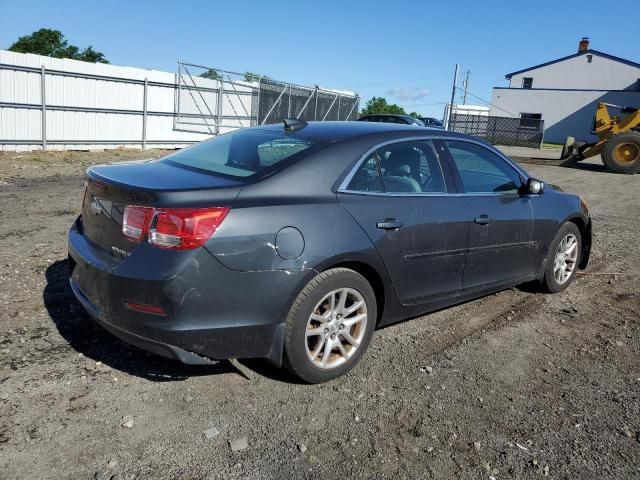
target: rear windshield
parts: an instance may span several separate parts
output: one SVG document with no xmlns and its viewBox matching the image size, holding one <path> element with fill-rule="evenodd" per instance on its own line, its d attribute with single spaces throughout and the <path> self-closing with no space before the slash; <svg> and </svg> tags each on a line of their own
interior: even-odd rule
<svg viewBox="0 0 640 480">
<path fill-rule="evenodd" d="M 222 135 L 187 148 L 167 157 L 166 161 L 187 167 L 232 177 L 248 177 L 260 174 L 265 175 L 277 168 L 301 158 L 316 150 L 327 141 L 299 137 L 294 134 L 287 134 L 282 130 L 245 129 Z"/>
<path fill-rule="evenodd" d="M 409 122 L 409 124 L 420 126 L 426 126 L 424 122 L 421 120 L 420 119 L 408 116 L 404 118 Z"/>
</svg>

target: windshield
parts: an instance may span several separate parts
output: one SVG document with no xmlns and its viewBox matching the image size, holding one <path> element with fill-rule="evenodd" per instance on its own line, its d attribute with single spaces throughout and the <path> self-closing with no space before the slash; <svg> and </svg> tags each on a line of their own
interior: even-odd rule
<svg viewBox="0 0 640 480">
<path fill-rule="evenodd" d="M 232 177 L 249 177 L 260 173 L 265 174 L 274 169 L 283 161 L 292 162 L 307 155 L 327 142 L 319 140 L 299 137 L 294 134 L 287 135 L 283 130 L 244 129 L 216 137 L 202 142 L 169 156 L 164 160 L 175 164 Z"/>
<path fill-rule="evenodd" d="M 421 120 L 417 118 L 411 117 L 406 117 L 410 124 L 421 126 L 426 126 L 424 122 Z"/>
</svg>

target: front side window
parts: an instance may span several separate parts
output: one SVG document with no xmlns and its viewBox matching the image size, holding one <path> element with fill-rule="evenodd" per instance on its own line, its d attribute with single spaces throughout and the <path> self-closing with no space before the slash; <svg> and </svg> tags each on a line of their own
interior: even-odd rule
<svg viewBox="0 0 640 480">
<path fill-rule="evenodd" d="M 265 174 L 277 167 L 279 163 L 294 161 L 322 147 L 327 141 L 303 138 L 294 134 L 287 134 L 283 129 L 247 129 L 237 131 L 216 137 L 179 151 L 163 160 L 177 165 L 232 177 L 248 177 L 258 174 Z"/>
<path fill-rule="evenodd" d="M 487 148 L 469 142 L 447 141 L 447 146 L 459 173 L 466 193 L 486 193 L 517 194 L 521 186 L 520 175 L 509 164 Z"/>
</svg>

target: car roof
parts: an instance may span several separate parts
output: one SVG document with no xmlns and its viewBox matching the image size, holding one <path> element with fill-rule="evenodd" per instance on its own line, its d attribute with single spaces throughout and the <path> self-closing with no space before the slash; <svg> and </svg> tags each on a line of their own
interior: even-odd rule
<svg viewBox="0 0 640 480">
<path fill-rule="evenodd" d="M 307 125 L 288 134 L 282 138 L 321 140 L 324 144 L 321 148 L 289 164 L 282 162 L 279 169 L 271 175 L 243 187 L 244 195 L 275 195 L 286 190 L 289 194 L 304 195 L 324 194 L 334 186 L 338 177 L 352 166 L 368 151 L 373 147 L 383 143 L 435 138 L 444 139 L 468 139 L 485 144 L 499 155 L 503 155 L 493 147 L 482 140 L 468 135 L 436 128 L 411 125 L 358 121 L 319 121 L 306 123 Z M 280 123 L 251 128 L 257 130 L 284 133 L 284 125 Z"/>
<path fill-rule="evenodd" d="M 294 135 L 298 138 L 318 139 L 319 138 L 334 142 L 377 134 L 382 134 L 400 132 L 412 133 L 418 135 L 423 135 L 432 132 L 440 136 L 444 135 L 451 136 L 465 136 L 456 133 L 414 125 L 377 122 L 351 121 L 318 121 L 314 122 L 308 122 L 307 126 L 295 132 Z M 268 130 L 281 130 L 284 128 L 283 124 L 279 123 L 256 128 Z"/>
</svg>

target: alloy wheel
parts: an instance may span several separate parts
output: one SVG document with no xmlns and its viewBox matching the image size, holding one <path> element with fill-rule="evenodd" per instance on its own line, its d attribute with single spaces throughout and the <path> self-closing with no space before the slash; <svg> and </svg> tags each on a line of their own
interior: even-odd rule
<svg viewBox="0 0 640 480">
<path fill-rule="evenodd" d="M 343 364 L 353 356 L 361 345 L 367 326 L 367 304 L 362 294 L 353 288 L 341 288 L 329 292 L 315 307 L 307 322 L 306 331 L 306 352 L 309 359 L 315 366 L 324 369 L 331 369 Z"/>
<path fill-rule="evenodd" d="M 574 234 L 567 234 L 562 240 L 558 246 L 555 258 L 554 267 L 554 277 L 557 283 L 561 285 L 568 281 L 575 269 L 578 257 L 578 240 Z"/>
</svg>

